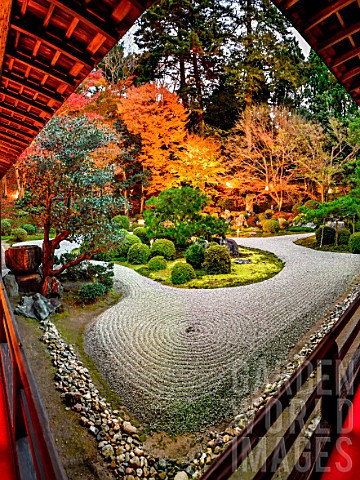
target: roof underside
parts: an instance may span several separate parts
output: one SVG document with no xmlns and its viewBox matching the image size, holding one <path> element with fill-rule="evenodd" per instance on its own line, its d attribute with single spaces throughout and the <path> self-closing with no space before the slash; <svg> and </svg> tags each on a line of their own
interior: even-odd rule
<svg viewBox="0 0 360 480">
<path fill-rule="evenodd" d="M 135 21 L 155 0 L 0 0 L 0 179 L 66 99 L 132 25 Z M 360 0 L 273 0 L 300 33 L 316 51 L 360 105 Z"/>
<path fill-rule="evenodd" d="M 138 0 L 0 0 L 0 179 L 66 99 L 135 22 L 135 21 L 153 1 Z"/>
<path fill-rule="evenodd" d="M 360 0 L 272 0 L 304 38 L 318 54 L 334 74 L 360 106 Z"/>
</svg>

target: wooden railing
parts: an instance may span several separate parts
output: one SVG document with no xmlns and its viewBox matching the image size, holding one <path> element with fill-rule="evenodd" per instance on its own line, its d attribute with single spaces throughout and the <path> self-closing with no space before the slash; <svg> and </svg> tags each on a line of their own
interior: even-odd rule
<svg viewBox="0 0 360 480">
<path fill-rule="evenodd" d="M 67 478 L 59 458 L 49 426 L 48 419 L 24 348 L 22 343 L 17 324 L 12 312 L 2 280 L 0 278 L 0 362 L 7 406 L 13 451 L 18 477 L 25 480 L 41 479 L 52 480 L 63 480 Z"/>
<path fill-rule="evenodd" d="M 357 337 L 360 331 L 360 294 L 344 313 L 339 320 L 308 357 L 264 407 L 258 412 L 254 419 L 204 474 L 201 480 L 250 479 L 270 479 L 275 475 L 292 480 L 301 480 L 311 478 L 320 478 L 327 460 L 338 436 L 352 400 L 359 385 L 360 369 L 360 347 Z M 266 444 L 267 435 L 276 422 L 286 424 L 278 439 L 270 439 L 270 449 Z M 304 431 L 312 418 L 318 423 L 308 442 L 304 436 Z M 265 457 L 258 454 L 256 468 L 249 460 L 258 447 L 266 450 Z M 294 401 L 301 393 L 301 398 L 294 416 L 289 415 L 290 406 L 294 412 Z M 292 464 L 287 463 L 287 473 L 280 472 L 284 458 L 288 462 L 293 460 Z M 295 443 L 301 439 L 305 447 L 297 448 L 298 456 L 295 452 Z M 340 371 L 345 372 L 341 377 Z"/>
</svg>

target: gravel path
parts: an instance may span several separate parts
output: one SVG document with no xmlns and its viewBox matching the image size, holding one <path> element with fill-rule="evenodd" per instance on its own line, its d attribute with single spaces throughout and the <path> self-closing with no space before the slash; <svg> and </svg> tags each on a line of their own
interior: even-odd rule
<svg viewBox="0 0 360 480">
<path fill-rule="evenodd" d="M 162 286 L 124 267 L 115 266 L 115 287 L 123 293 L 122 300 L 98 318 L 85 333 L 85 347 L 112 388 L 117 391 L 127 407 L 154 427 L 180 432 L 190 428 L 196 430 L 236 413 L 245 397 L 257 386 L 261 386 L 277 364 L 285 359 L 289 350 L 347 289 L 360 273 L 360 255 L 319 252 L 294 245 L 293 241 L 303 235 L 281 237 L 238 239 L 239 244 L 271 251 L 285 262 L 285 267 L 278 275 L 266 281 L 248 286 L 210 290 L 185 290 Z"/>
</svg>

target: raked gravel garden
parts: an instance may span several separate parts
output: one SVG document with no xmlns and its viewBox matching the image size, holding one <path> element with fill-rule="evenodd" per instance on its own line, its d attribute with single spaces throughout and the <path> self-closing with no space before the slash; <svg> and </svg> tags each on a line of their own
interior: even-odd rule
<svg viewBox="0 0 360 480">
<path fill-rule="evenodd" d="M 80 423 L 96 438 L 99 451 L 116 478 L 130 480 L 145 478 L 182 480 L 199 478 L 204 470 L 246 425 L 307 356 L 359 293 L 360 285 L 356 280 L 359 274 L 360 255 L 320 252 L 293 244 L 303 234 L 283 237 L 243 238 L 236 241 L 243 246 L 272 252 L 284 262 L 284 268 L 275 276 L 265 281 L 246 286 L 208 290 L 193 290 L 168 287 L 140 275 L 134 270 L 115 264 L 114 290 L 122 294 L 121 301 L 94 320 L 85 333 L 85 349 L 109 384 L 119 395 L 126 407 L 151 427 L 173 433 L 203 430 L 226 418 L 228 425 L 208 431 L 206 448 L 201 447 L 193 459 L 181 460 L 159 457 L 144 447 L 140 433 L 134 425 L 122 419 L 95 387 L 90 374 L 74 351 L 62 338 L 53 322 L 48 319 L 39 323 L 44 331 L 42 341 L 47 345 L 55 370 L 55 385 L 66 405 L 66 409 L 78 413 Z M 317 328 L 292 358 L 287 359 L 290 350 L 316 322 Z M 71 250 L 75 245 L 64 241 L 61 251 Z M 258 398 L 246 402 L 257 387 Z M 319 326 L 318 321 L 331 310 Z"/>
<path fill-rule="evenodd" d="M 293 243 L 300 235 L 258 238 L 243 238 L 236 241 L 241 245 L 273 252 L 286 264 L 281 272 L 271 279 L 247 286 L 209 290 L 176 289 L 161 285 L 125 267 L 115 265 L 115 286 L 123 295 L 121 301 L 101 315 L 85 333 L 85 349 L 111 387 L 119 394 L 127 408 L 153 428 L 175 433 L 199 430 L 234 415 L 252 391 L 264 384 L 268 375 L 287 355 L 292 346 L 328 311 L 334 303 L 352 284 L 360 272 L 360 256 L 316 251 L 298 246 Z"/>
</svg>

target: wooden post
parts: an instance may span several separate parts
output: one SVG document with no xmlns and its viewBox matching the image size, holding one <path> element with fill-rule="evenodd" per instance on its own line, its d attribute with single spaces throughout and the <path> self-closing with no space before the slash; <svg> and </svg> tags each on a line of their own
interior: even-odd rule
<svg viewBox="0 0 360 480">
<path fill-rule="evenodd" d="M 328 423 L 331 428 L 331 433 L 332 437 L 340 434 L 341 428 L 341 421 L 339 409 L 339 355 L 338 346 L 335 341 L 326 356 L 321 363 L 323 384 L 324 388 L 322 398 L 322 418 Z"/>
</svg>

